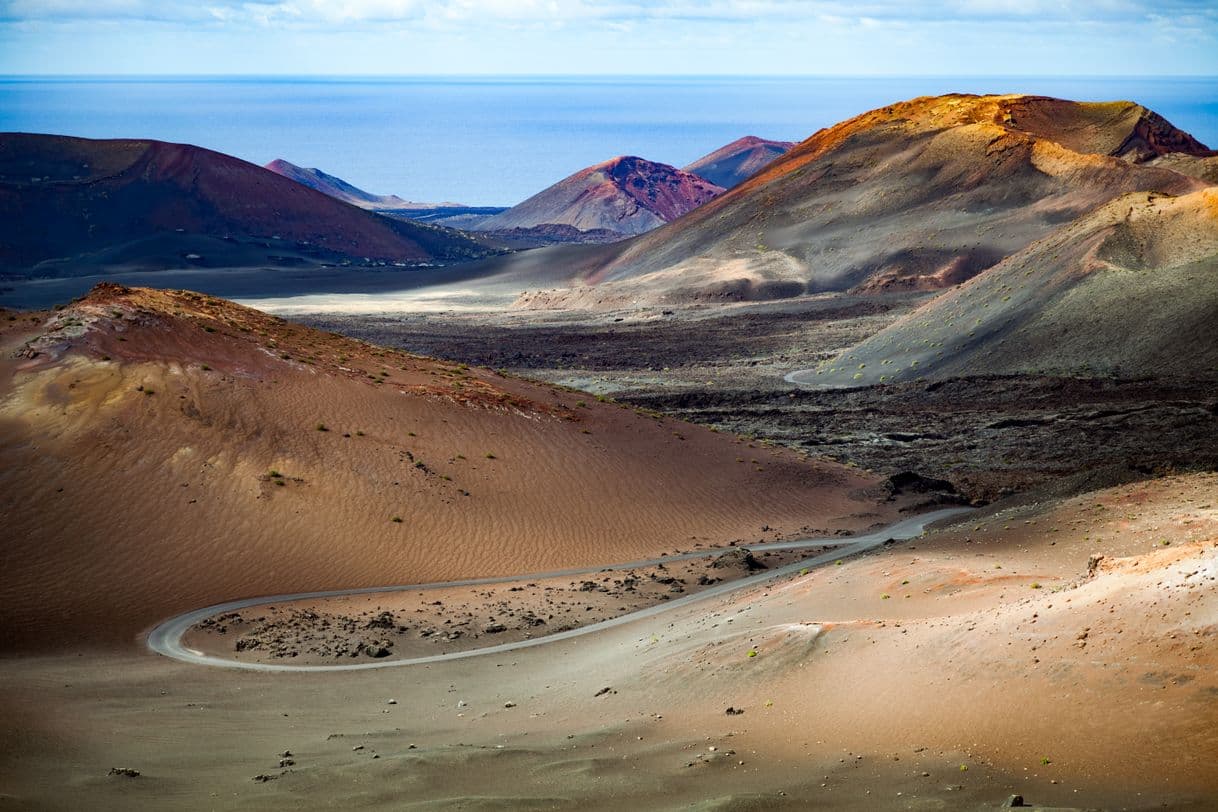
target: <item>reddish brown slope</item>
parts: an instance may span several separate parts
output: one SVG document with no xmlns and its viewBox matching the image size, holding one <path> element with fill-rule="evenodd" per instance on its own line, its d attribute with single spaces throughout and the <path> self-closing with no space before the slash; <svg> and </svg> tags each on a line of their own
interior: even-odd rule
<svg viewBox="0 0 1218 812">
<path fill-rule="evenodd" d="M 0 136 L 0 268 L 19 273 L 48 260 L 56 260 L 50 272 L 68 275 L 88 271 L 98 264 L 165 266 L 166 259 L 200 253 L 202 244 L 226 261 L 271 262 L 276 254 L 405 262 L 484 256 L 486 249 L 459 232 L 387 219 L 336 200 L 253 164 L 195 146 L 136 140 L 93 140 L 56 136 L 9 133 Z"/>
</svg>

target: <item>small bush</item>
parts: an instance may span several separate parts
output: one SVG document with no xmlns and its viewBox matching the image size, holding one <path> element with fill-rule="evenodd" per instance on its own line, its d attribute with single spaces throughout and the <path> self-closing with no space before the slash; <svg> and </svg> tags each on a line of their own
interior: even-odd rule
<svg viewBox="0 0 1218 812">
<path fill-rule="evenodd" d="M 320 432 L 329 432 L 329 429 L 326 424 L 322 423 L 317 423 L 316 430 Z"/>
</svg>

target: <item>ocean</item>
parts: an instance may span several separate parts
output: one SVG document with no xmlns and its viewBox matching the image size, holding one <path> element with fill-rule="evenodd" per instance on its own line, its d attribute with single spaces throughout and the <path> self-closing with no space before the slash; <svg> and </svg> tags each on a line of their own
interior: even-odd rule
<svg viewBox="0 0 1218 812">
<path fill-rule="evenodd" d="M 1152 108 L 1209 145 L 1218 145 L 1218 77 L 1181 78 L 909 77 L 825 78 L 636 77 L 442 78 L 80 78 L 0 77 L 0 131 L 26 131 L 93 137 L 149 138 L 196 144 L 261 164 L 277 158 L 325 170 L 369 191 L 425 202 L 451 201 L 471 205 L 512 205 L 582 167 L 625 153 L 680 166 L 745 134 L 796 141 L 850 116 L 900 99 L 947 92 L 1027 92 L 1083 100 L 1132 99 Z"/>
</svg>

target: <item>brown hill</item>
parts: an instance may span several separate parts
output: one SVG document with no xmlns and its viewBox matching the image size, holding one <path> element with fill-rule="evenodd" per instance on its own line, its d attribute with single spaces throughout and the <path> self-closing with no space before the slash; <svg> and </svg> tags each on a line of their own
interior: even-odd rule
<svg viewBox="0 0 1218 812">
<path fill-rule="evenodd" d="M 722 193 L 723 189 L 697 176 L 668 165 L 651 162 L 638 157 L 624 156 L 581 170 L 506 211 L 478 224 L 480 230 L 527 228 L 549 224 L 570 225 L 582 230 L 605 229 L 626 234 L 640 234 L 662 225 L 704 204 Z"/>
<path fill-rule="evenodd" d="M 255 165 L 198 147 L 145 140 L 92 140 L 59 136 L 12 133 L 0 135 L 0 268 L 9 273 L 70 276 L 92 273 L 100 267 L 154 268 L 270 265 L 346 259 L 358 262 L 418 262 L 467 259 L 488 254 L 486 248 L 460 232 L 384 218 L 346 204 Z"/>
<path fill-rule="evenodd" d="M 960 283 L 1069 221 L 1131 190 L 1181 194 L 1203 187 L 1207 182 L 1147 162 L 1157 156 L 1207 156 L 1213 153 L 1151 112 L 1133 103 L 1086 104 L 1039 97 L 950 95 L 909 101 L 874 110 L 813 135 L 740 186 L 673 223 L 633 241 L 586 272 L 578 282 L 602 286 L 601 298 L 635 299 L 748 298 L 843 290 L 937 289 Z"/>
<path fill-rule="evenodd" d="M 792 142 L 771 141 L 754 136 L 745 136 L 711 153 L 684 167 L 683 171 L 692 173 L 726 189 L 732 188 L 754 175 L 796 145 Z"/>
<path fill-rule="evenodd" d="M 516 573 L 625 561 L 700 544 L 755 538 L 760 526 L 791 533 L 805 526 L 854 528 L 889 518 L 894 508 L 867 495 L 875 480 L 867 474 L 593 399 L 588 395 L 390 350 L 300 326 L 202 294 L 106 286 L 51 316 L 8 313 L 0 321 L 0 507 L 5 565 L 0 572 L 0 648 L 45 647 L 64 641 L 127 642 L 142 628 L 174 613 L 242 596 Z"/>
<path fill-rule="evenodd" d="M 377 195 L 356 187 L 342 179 L 316 168 L 307 168 L 298 166 L 283 159 L 276 159 L 267 164 L 264 168 L 303 185 L 360 208 L 372 210 L 387 209 L 410 209 L 433 208 L 439 205 L 458 206 L 461 204 L 435 204 L 417 203 L 405 200 L 395 195 Z"/>
<path fill-rule="evenodd" d="M 1178 197 L 1139 193 L 1123 196 L 1010 257 L 970 281 L 941 296 L 814 371 L 794 377 L 799 382 L 851 385 L 965 374 L 1016 373 L 1076 374 L 1133 377 L 1215 379 L 1218 375 L 1218 344 L 1212 336 L 1218 307 L 1218 187 Z"/>
</svg>

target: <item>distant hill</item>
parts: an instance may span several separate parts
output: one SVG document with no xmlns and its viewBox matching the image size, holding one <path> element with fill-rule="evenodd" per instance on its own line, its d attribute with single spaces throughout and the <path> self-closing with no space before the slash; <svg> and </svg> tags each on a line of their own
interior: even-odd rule
<svg viewBox="0 0 1218 812">
<path fill-rule="evenodd" d="M 795 146 L 794 142 L 771 141 L 754 136 L 745 136 L 711 153 L 684 167 L 683 171 L 692 173 L 726 189 L 733 188 L 759 171 Z"/>
<path fill-rule="evenodd" d="M 641 234 L 673 220 L 722 194 L 722 188 L 702 178 L 674 167 L 631 156 L 624 156 L 584 169 L 555 184 L 503 213 L 480 222 L 477 227 L 483 230 L 526 228 L 551 224 L 572 226 L 583 231 L 602 229 L 628 234 Z"/>
<path fill-rule="evenodd" d="M 1085 374 L 1126 377 L 1180 377 L 1208 379 L 1218 378 L 1218 344 L 1213 335 L 1218 305 L 1218 187 L 1176 197 L 1141 192 L 1125 195 L 1008 258 L 967 283 L 949 291 L 812 372 L 796 376 L 800 382 L 853 385 L 970 374 L 1013 373 Z"/>
<path fill-rule="evenodd" d="M 426 204 L 407 201 L 395 195 L 379 195 L 367 192 L 339 178 L 316 168 L 304 168 L 291 163 L 283 159 L 276 159 L 265 165 L 266 169 L 293 180 L 308 187 L 358 207 L 372 210 L 383 209 L 419 209 L 434 208 L 438 205 L 455 206 L 460 204 Z"/>
<path fill-rule="evenodd" d="M 1081 103 L 1041 97 L 950 95 L 902 102 L 874 110 L 817 133 L 729 192 L 581 269 L 575 283 L 597 285 L 605 301 L 767 298 L 828 291 L 936 290 L 958 284 L 1084 214 L 1125 193 L 1144 190 L 1183 195 L 1207 185 L 1213 152 L 1148 109 L 1130 102 Z"/>
<path fill-rule="evenodd" d="M 485 246 L 464 234 L 439 227 L 388 219 L 334 199 L 254 164 L 195 146 L 144 140 L 93 140 L 51 135 L 9 133 L 0 137 L 0 270 L 13 275 L 68 276 L 91 274 L 102 268 L 145 269 L 292 265 L 340 261 L 360 264 L 417 263 L 471 259 L 491 253 Z"/>
</svg>

